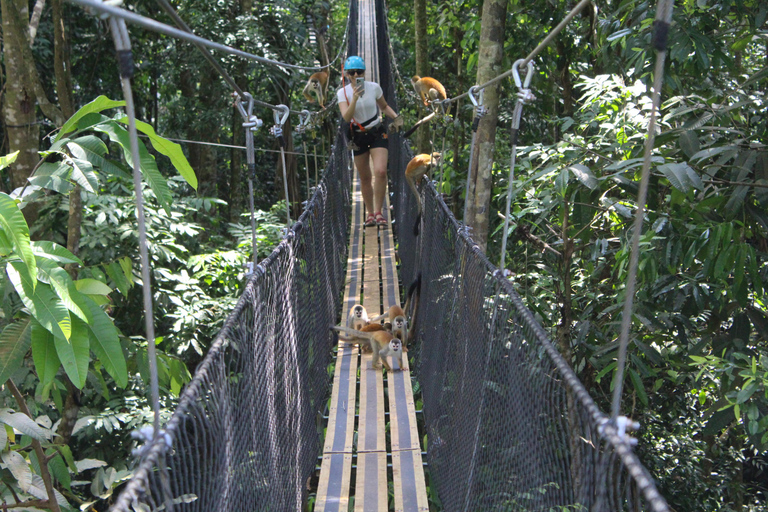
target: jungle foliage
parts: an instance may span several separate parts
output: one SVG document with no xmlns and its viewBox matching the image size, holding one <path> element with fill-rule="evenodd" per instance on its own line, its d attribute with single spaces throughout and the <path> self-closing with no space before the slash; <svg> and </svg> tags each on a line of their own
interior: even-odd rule
<svg viewBox="0 0 768 512">
<path fill-rule="evenodd" d="M 4 34 L 2 87 L 20 84 L 34 91 L 33 100 L 4 95 L 0 170 L 0 283 L 4 304 L 0 316 L 0 373 L 6 385 L 0 396 L 3 498 L 7 504 L 56 497 L 63 508 L 104 509 L 118 486 L 131 476 L 130 431 L 151 421 L 134 207 L 117 65 L 107 24 L 71 5 L 54 0 L 42 10 L 34 41 L 18 54 L 32 56 L 34 73 L 10 74 L 9 48 L 20 34 Z M 638 451 L 676 510 L 764 510 L 768 497 L 768 311 L 766 291 L 768 280 L 768 98 L 768 6 L 757 0 L 683 0 L 675 5 L 645 225 L 623 412 L 642 422 Z M 514 181 L 509 184 L 510 143 L 506 136 L 517 97 L 511 79 L 501 85 L 487 254 L 498 262 L 507 189 L 511 187 L 513 209 L 506 263 L 519 290 L 604 411 L 609 408 L 628 258 L 627 250 L 648 117 L 654 55 L 650 43 L 655 4 L 640 0 L 600 0 L 576 18 L 537 59 L 531 86 L 538 99 L 524 109 Z M 243 146 L 242 119 L 232 106 L 231 91 L 192 46 L 130 26 L 137 73 L 133 82 L 145 150 L 142 154 L 154 296 L 163 411 L 166 416 L 239 294 L 251 249 L 243 158 L 241 149 L 170 142 L 170 138 Z M 346 2 L 227 0 L 182 0 L 173 5 L 198 35 L 276 59 L 305 64 L 335 56 L 346 24 Z M 477 0 L 426 1 L 429 70 L 455 97 L 476 83 L 483 2 Z M 281 236 L 283 190 L 275 140 L 264 129 L 256 133 L 258 253 L 264 257 Z M 575 3 L 512 0 L 507 8 L 502 72 L 537 45 Z M 449 124 L 433 123 L 429 133 L 437 151 L 445 147 L 444 181 L 438 185 L 461 218 L 471 135 L 471 105 L 460 101 Z M 306 75 L 217 55 L 241 87 L 265 102 L 307 108 L 300 94 Z M 415 73 L 413 2 L 388 1 L 391 37 L 399 74 L 399 111 L 415 122 L 418 111 L 407 79 Z M 305 180 L 303 156 L 288 155 L 290 200 L 299 207 L 314 185 L 314 164 Z M 62 57 L 69 60 L 76 114 L 66 122 L 50 108 L 65 101 L 56 94 Z M 81 240 L 76 250 L 67 250 L 71 191 L 81 189 Z M 14 153 L 14 107 L 33 145 L 34 175 L 28 152 Z M 330 143 L 306 133 L 289 143 L 316 151 L 321 169 Z M 153 1 L 130 2 L 131 10 L 169 22 Z M 34 0 L 2 0 L 4 12 L 34 13 Z M 55 7 L 60 9 L 67 38 L 55 42 Z M 22 173 L 26 186 L 16 189 L 14 173 Z M 269 123 L 270 111 L 257 112 Z"/>
</svg>

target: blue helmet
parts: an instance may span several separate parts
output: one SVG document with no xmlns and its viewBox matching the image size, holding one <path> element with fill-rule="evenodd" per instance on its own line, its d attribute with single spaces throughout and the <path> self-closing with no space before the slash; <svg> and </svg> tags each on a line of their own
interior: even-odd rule
<svg viewBox="0 0 768 512">
<path fill-rule="evenodd" d="M 358 56 L 351 56 L 346 59 L 344 65 L 344 69 L 347 70 L 353 69 L 358 70 L 365 70 L 366 68 L 365 64 L 362 58 Z"/>
</svg>

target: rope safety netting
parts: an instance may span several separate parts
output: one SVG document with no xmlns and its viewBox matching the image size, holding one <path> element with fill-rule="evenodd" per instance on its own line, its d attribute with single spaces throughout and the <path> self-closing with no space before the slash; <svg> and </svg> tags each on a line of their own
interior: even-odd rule
<svg viewBox="0 0 768 512">
<path fill-rule="evenodd" d="M 409 230 L 416 218 L 416 205 L 402 174 L 412 154 L 407 140 L 394 133 L 390 138 L 390 177 L 403 283 L 407 285 L 421 275 L 414 376 L 422 390 L 430 485 L 435 487 L 444 510 L 646 510 L 669 510 L 618 424 L 602 413 L 509 282 L 482 254 L 429 182 L 421 187 L 425 214 L 419 237 Z M 327 328 L 336 321 L 344 275 L 350 215 L 351 155 L 339 129 L 322 178 L 301 217 L 272 254 L 256 266 L 237 305 L 180 398 L 178 406 L 161 434 L 145 447 L 134 476 L 111 510 L 302 510 L 308 498 L 307 482 L 316 469 L 330 384 L 333 338 Z M 384 2 L 376 2 L 379 76 L 388 103 L 397 107 Z M 350 53 L 357 44 L 355 30 L 350 30 Z"/>
</svg>

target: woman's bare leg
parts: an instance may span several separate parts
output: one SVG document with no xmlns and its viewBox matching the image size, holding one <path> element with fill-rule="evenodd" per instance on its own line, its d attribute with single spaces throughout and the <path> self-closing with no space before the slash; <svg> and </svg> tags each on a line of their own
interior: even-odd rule
<svg viewBox="0 0 768 512">
<path fill-rule="evenodd" d="M 374 192 L 371 181 L 372 181 L 372 176 L 369 162 L 370 152 L 354 156 L 354 161 L 360 178 L 361 190 L 367 214 L 371 214 L 375 212 L 374 207 Z"/>
<path fill-rule="evenodd" d="M 375 214 L 381 212 L 385 201 L 385 196 L 387 188 L 387 175 L 388 149 L 384 148 L 371 148 L 370 152 L 373 163 L 375 179 L 373 185 L 373 205 Z"/>
</svg>

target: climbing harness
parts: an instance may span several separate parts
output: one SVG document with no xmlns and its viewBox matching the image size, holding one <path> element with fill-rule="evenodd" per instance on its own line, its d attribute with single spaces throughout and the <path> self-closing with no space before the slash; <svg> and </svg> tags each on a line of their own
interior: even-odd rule
<svg viewBox="0 0 768 512">
<path fill-rule="evenodd" d="M 252 237 L 252 261 L 248 272 L 252 273 L 258 261 L 258 254 L 256 240 L 255 209 L 254 204 L 254 183 L 256 176 L 254 145 L 253 133 L 263 125 L 263 121 L 252 113 L 254 104 L 254 100 L 251 94 L 244 92 L 242 97 L 236 94 L 235 104 L 243 119 L 242 125 L 245 130 L 246 146 L 246 156 L 248 172 L 248 183 L 249 195 L 250 217 Z"/>
<path fill-rule="evenodd" d="M 283 127 L 290 113 L 290 109 L 285 105 L 277 105 L 277 109 L 273 111 L 274 123 L 273 127 L 270 129 L 270 133 L 277 139 L 280 146 L 282 165 L 283 180 L 286 204 L 286 209 L 287 221 L 286 228 L 290 228 L 291 224 L 290 205 L 289 193 L 285 155 L 285 139 L 283 133 Z"/>
<path fill-rule="evenodd" d="M 468 93 L 469 97 L 475 108 L 475 116 L 473 120 L 472 129 L 473 134 L 470 149 L 465 198 L 465 205 L 463 217 L 464 224 L 467 225 L 470 200 L 470 193 L 472 178 L 472 168 L 477 137 L 477 131 L 481 118 L 486 114 L 487 110 L 483 103 L 483 95 L 484 89 L 474 86 L 469 89 Z"/>
<path fill-rule="evenodd" d="M 522 84 L 519 73 L 519 67 L 525 60 L 519 59 L 512 66 L 514 82 L 518 89 L 518 99 L 513 114 L 511 132 L 510 136 L 511 140 L 511 157 L 506 202 L 500 261 L 499 268 L 506 277 L 505 260 L 506 248 L 510 218 L 511 197 L 514 178 L 514 170 L 516 162 L 516 154 L 518 134 L 523 106 L 530 103 L 535 100 L 535 97 L 529 88 L 534 68 L 532 60 L 527 62 L 527 69 L 524 82 Z"/>
</svg>

